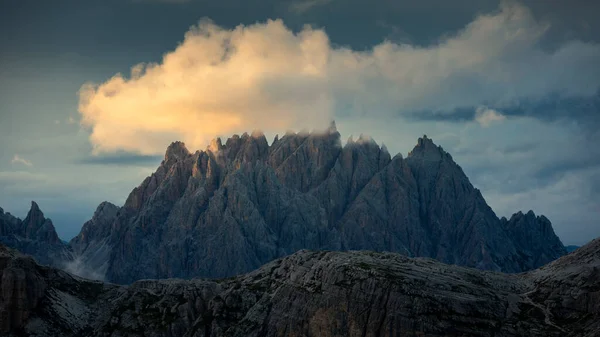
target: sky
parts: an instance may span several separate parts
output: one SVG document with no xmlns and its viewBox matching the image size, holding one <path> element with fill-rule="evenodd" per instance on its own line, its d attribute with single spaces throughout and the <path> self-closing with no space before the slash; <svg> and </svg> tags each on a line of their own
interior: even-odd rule
<svg viewBox="0 0 600 337">
<path fill-rule="evenodd" d="M 600 22 L 596 18 L 600 5 L 589 0 L 563 1 L 424 0 L 420 1 L 384 0 L 110 0 L 63 1 L 0 0 L 0 208 L 24 218 L 33 199 L 54 223 L 60 237 L 66 241 L 75 236 L 100 202 L 106 200 L 122 206 L 129 192 L 157 168 L 170 141 L 183 140 L 190 150 L 204 149 L 211 138 L 260 129 L 270 136 L 290 130 L 323 129 L 334 119 L 344 139 L 366 133 L 395 153 L 407 154 L 424 133 L 450 153 L 499 217 L 530 209 L 549 218 L 563 243 L 580 245 L 600 235 L 600 65 Z"/>
</svg>

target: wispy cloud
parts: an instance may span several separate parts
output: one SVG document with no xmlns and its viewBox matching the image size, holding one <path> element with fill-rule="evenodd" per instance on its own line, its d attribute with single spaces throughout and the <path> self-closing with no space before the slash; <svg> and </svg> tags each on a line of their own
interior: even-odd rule
<svg viewBox="0 0 600 337">
<path fill-rule="evenodd" d="M 488 127 L 492 124 L 496 122 L 500 122 L 506 119 L 504 115 L 497 111 L 483 106 L 477 108 L 475 116 L 475 121 L 479 123 L 483 127 Z"/>
<path fill-rule="evenodd" d="M 32 162 L 23 158 L 17 154 L 15 154 L 12 159 L 11 162 L 11 164 L 21 164 L 26 166 L 31 167 L 33 166 Z"/>
<path fill-rule="evenodd" d="M 289 7 L 290 11 L 298 14 L 302 14 L 316 7 L 324 6 L 332 2 L 334 0 L 303 0 L 299 1 L 294 1 Z"/>
<path fill-rule="evenodd" d="M 43 174 L 33 173 L 25 171 L 0 171 L 0 182 L 23 182 L 25 181 L 30 182 L 34 181 L 37 182 L 41 181 L 46 180 L 47 177 Z"/>
</svg>

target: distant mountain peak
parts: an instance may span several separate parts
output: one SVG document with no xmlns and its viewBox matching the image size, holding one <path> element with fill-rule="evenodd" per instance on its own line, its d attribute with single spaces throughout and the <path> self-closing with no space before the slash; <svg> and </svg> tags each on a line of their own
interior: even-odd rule
<svg viewBox="0 0 600 337">
<path fill-rule="evenodd" d="M 49 264 L 62 267 L 71 257 L 69 248 L 59 239 L 54 226 L 51 220 L 45 217 L 38 204 L 32 200 L 31 206 L 26 218 L 24 220 L 14 217 L 9 213 L 0 212 L 0 242 L 4 243 L 19 250 L 24 253 L 33 255 L 41 264 Z"/>
<path fill-rule="evenodd" d="M 431 163 L 436 162 L 445 161 L 458 168 L 462 171 L 462 169 L 454 160 L 450 154 L 444 150 L 442 146 L 435 144 L 432 139 L 425 135 L 418 139 L 417 145 L 408 154 L 407 159 L 412 160 L 416 160 L 421 161 L 425 163 L 427 162 Z"/>
<path fill-rule="evenodd" d="M 103 202 L 99 204 L 94 213 L 93 217 L 96 218 L 104 216 L 104 214 L 109 213 L 115 213 L 118 211 L 119 207 L 107 201 L 103 201 Z"/>
<path fill-rule="evenodd" d="M 432 139 L 425 135 L 417 140 L 417 144 L 413 149 L 413 150 L 409 152 L 408 157 L 426 157 L 426 159 L 438 159 L 442 157 L 445 153 L 442 148 L 434 143 Z"/>
<path fill-rule="evenodd" d="M 39 206 L 35 201 L 31 201 L 31 206 L 29 212 L 30 213 L 37 213 L 37 212 L 41 213 L 40 207 Z M 43 213 L 42 214 L 43 216 Z"/>
</svg>

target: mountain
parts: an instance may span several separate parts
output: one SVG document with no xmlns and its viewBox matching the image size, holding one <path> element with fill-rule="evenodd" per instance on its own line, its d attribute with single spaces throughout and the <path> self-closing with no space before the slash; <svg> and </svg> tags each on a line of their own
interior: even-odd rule
<svg viewBox="0 0 600 337">
<path fill-rule="evenodd" d="M 506 221 L 498 218 L 450 155 L 424 135 L 405 159 L 399 154 L 391 157 L 385 146 L 379 146 L 370 138 L 362 135 L 356 140 L 350 139 L 343 147 L 334 123 L 327 131 L 319 133 L 288 133 L 269 144 L 261 132 L 233 136 L 224 143 L 217 137 L 205 150 L 190 153 L 182 142 L 174 142 L 168 147 L 164 159 L 156 171 L 133 190 L 122 207 L 111 206 L 109 211 L 96 215 L 70 244 L 85 268 L 102 273 L 99 277 L 115 283 L 127 283 L 146 278 L 227 277 L 250 271 L 270 261 L 302 249 L 325 250 L 365 250 L 398 252 L 408 256 L 431 257 L 446 263 L 507 272 L 520 272 L 539 267 L 567 253 L 547 219 L 518 213 Z"/>
<path fill-rule="evenodd" d="M 600 329 L 600 239 L 596 239 L 582 248 L 539 269 L 523 274 L 504 274 L 445 264 L 426 258 L 409 258 L 399 254 L 358 251 L 345 252 L 309 251 L 303 250 L 284 258 L 273 261 L 253 272 L 228 279 L 212 280 L 144 280 L 123 286 L 82 279 L 62 271 L 37 265 L 32 259 L 0 245 L 0 334 L 7 336 L 195 336 L 325 336 L 528 336 L 595 337 Z"/>
<path fill-rule="evenodd" d="M 105 201 L 98 206 L 92 218 L 83 225 L 80 233 L 68 243 L 75 255 L 74 260 L 68 264 L 66 270 L 80 276 L 85 277 L 90 279 L 103 280 L 108 266 L 111 248 L 108 242 L 110 236 L 112 224 L 115 220 L 120 207 Z"/>
<path fill-rule="evenodd" d="M 565 250 L 566 249 L 568 253 L 572 252 L 578 249 L 579 247 L 580 249 L 580 246 L 574 245 L 567 245 L 569 246 L 565 246 Z"/>
<path fill-rule="evenodd" d="M 501 223 L 511 238 L 516 247 L 518 252 L 522 258 L 522 268 L 524 269 L 531 265 L 540 266 L 545 264 L 558 258 L 557 253 L 560 252 L 562 256 L 567 251 L 555 234 L 552 228 L 551 222 L 544 215 L 536 216 L 532 210 L 525 214 L 521 212 L 515 213 L 508 221 L 505 217 L 501 218 Z"/>
<path fill-rule="evenodd" d="M 38 204 L 32 201 L 30 210 L 24 220 L 17 218 L 0 208 L 0 242 L 10 247 L 12 247 L 26 254 L 34 256 L 37 261 L 42 264 L 51 265 L 60 268 L 64 268 L 65 263 L 73 259 L 73 255 L 69 246 L 65 244 L 59 239 L 51 220 L 45 217 Z"/>
</svg>

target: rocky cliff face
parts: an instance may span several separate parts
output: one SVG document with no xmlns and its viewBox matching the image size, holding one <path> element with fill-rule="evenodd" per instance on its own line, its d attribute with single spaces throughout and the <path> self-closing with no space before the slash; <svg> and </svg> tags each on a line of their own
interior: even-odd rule
<svg viewBox="0 0 600 337">
<path fill-rule="evenodd" d="M 59 239 L 51 219 L 45 218 L 37 203 L 32 201 L 31 207 L 25 219 L 21 220 L 0 209 L 0 242 L 10 247 L 12 247 L 26 254 L 32 255 L 39 263 L 63 268 L 65 263 L 72 260 L 72 253 L 70 248 Z"/>
<path fill-rule="evenodd" d="M 444 264 L 428 258 L 409 258 L 395 253 L 304 251 L 276 260 L 249 274 L 222 280 L 146 280 L 136 282 L 129 286 L 119 286 L 81 279 L 64 272 L 37 265 L 29 258 L 0 246 L 0 334 L 7 336 L 202 336 L 528 336 L 563 336 L 594 337 L 600 330 L 600 240 L 596 240 L 582 248 L 544 267 L 525 274 L 504 274 Z"/>
<path fill-rule="evenodd" d="M 112 282 L 129 283 L 142 278 L 197 277 L 226 277 L 249 271 L 263 264 L 301 249 L 351 250 L 356 249 L 399 252 L 408 256 L 431 257 L 447 263 L 508 272 L 519 272 L 536 268 L 564 254 L 564 248 L 545 219 L 530 221 L 500 221 L 451 156 L 424 135 L 407 158 L 397 155 L 392 158 L 386 148 L 378 146 L 371 138 L 362 136 L 342 146 L 339 133 L 333 125 L 323 133 L 288 133 L 269 144 L 261 132 L 232 137 L 224 143 L 217 138 L 203 151 L 190 153 L 182 142 L 174 142 L 167 150 L 163 161 L 157 171 L 131 192 L 124 206 L 118 210 L 114 207 L 93 237 L 93 244 L 87 243 L 88 227 L 71 244 L 75 251 Z"/>
<path fill-rule="evenodd" d="M 516 213 L 508 220 L 503 217 L 501 221 L 503 227 L 514 244 L 521 258 L 522 268 L 533 265 L 541 266 L 549 261 L 553 261 L 567 253 L 566 249 L 553 231 L 551 223 L 545 216 L 536 216 L 532 210 L 525 214 L 521 212 Z"/>
<path fill-rule="evenodd" d="M 66 270 L 77 275 L 91 279 L 103 280 L 108 267 L 108 263 L 112 246 L 110 241 L 111 229 L 120 208 L 108 202 L 102 202 L 97 208 L 92 218 L 84 224 L 79 234 L 68 243 L 74 253 L 74 259 L 65 265 Z"/>
</svg>

